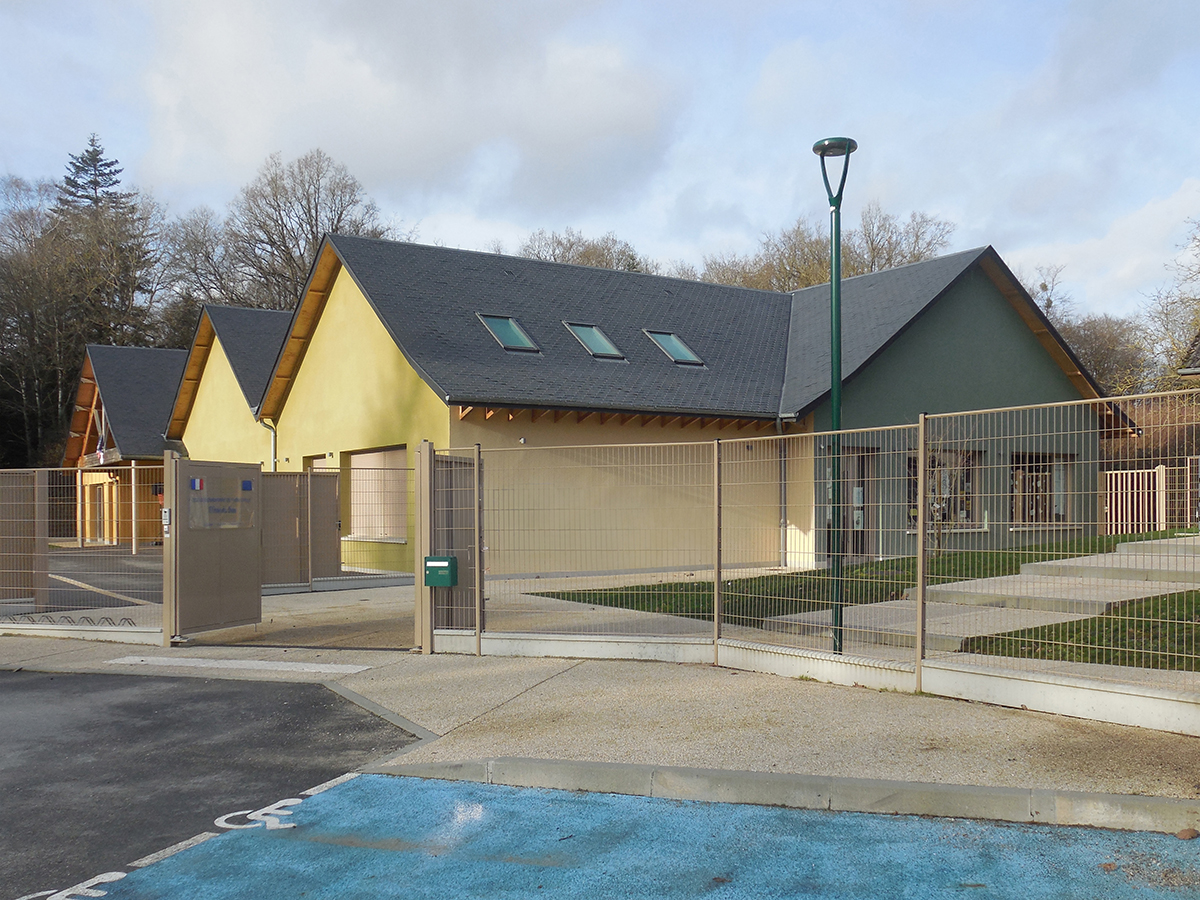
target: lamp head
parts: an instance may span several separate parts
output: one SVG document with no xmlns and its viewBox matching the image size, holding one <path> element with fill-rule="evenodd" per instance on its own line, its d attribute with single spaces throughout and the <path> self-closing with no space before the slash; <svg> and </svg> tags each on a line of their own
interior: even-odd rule
<svg viewBox="0 0 1200 900">
<path fill-rule="evenodd" d="M 816 142 L 813 146 L 813 152 L 820 157 L 822 174 L 832 212 L 840 210 L 842 195 L 848 171 L 849 157 L 858 147 L 857 142 L 851 138 L 841 137 L 831 137 Z M 836 193 L 831 186 L 826 168 L 826 159 L 832 157 L 845 157 L 842 166 L 841 178 Z"/>
<path fill-rule="evenodd" d="M 817 141 L 812 148 L 813 152 L 820 157 L 837 157 L 853 153 L 858 147 L 857 142 L 851 138 L 841 137 L 832 137 Z"/>
</svg>

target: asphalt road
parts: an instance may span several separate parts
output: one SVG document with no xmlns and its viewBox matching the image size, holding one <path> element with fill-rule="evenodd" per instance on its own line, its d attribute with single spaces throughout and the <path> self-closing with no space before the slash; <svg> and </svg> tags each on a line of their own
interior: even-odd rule
<svg viewBox="0 0 1200 900">
<path fill-rule="evenodd" d="M 0 674 L 0 900 L 69 887 L 99 873 L 116 869 L 204 831 L 218 831 L 213 819 L 234 811 L 261 809 L 402 748 L 417 738 L 317 684 L 305 684 L 90 674 L 68 675 L 19 672 Z"/>
</svg>

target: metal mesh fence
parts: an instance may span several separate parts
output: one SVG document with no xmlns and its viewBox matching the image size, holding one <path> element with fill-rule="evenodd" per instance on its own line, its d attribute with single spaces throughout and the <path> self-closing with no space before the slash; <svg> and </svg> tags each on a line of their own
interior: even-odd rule
<svg viewBox="0 0 1200 900">
<path fill-rule="evenodd" d="M 723 547 L 742 548 L 752 543 L 763 548 L 774 542 L 774 558 L 769 564 L 738 571 L 722 566 L 722 636 L 747 641 L 889 659 L 911 659 L 915 645 L 917 603 L 907 593 L 915 584 L 916 523 L 910 521 L 910 462 L 916 455 L 916 427 L 903 427 L 811 435 L 775 437 L 721 443 Z"/>
<path fill-rule="evenodd" d="M 927 656 L 991 667 L 1157 685 L 1185 691 L 1197 690 L 1197 631 L 1200 621 L 1200 539 L 1196 533 L 1200 442 L 1200 398 L 1195 391 L 934 417 L 927 419 L 930 509 Z"/>
<path fill-rule="evenodd" d="M 415 570 L 413 553 L 415 512 L 413 470 L 409 468 L 353 468 L 341 472 L 343 498 L 339 507 L 341 526 L 341 562 L 343 574 L 364 578 L 393 578 L 398 575 L 411 575 Z"/>
<path fill-rule="evenodd" d="M 439 452 L 435 475 L 434 552 L 460 558 L 459 587 L 439 595 L 436 626 L 475 629 L 475 550 L 483 548 L 483 630 L 492 633 L 722 638 L 917 664 L 918 657 L 962 665 L 1197 690 L 1200 591 L 1200 391 L 929 416 L 919 426 L 684 443 Z"/>
<path fill-rule="evenodd" d="M 707 443 L 598 446 L 481 451 L 482 530 L 484 535 L 485 627 L 489 632 L 649 635 L 703 635 L 712 633 L 714 445 Z M 762 563 L 766 549 L 747 545 L 737 556 L 738 564 Z"/>
<path fill-rule="evenodd" d="M 0 625 L 75 626 L 161 628 L 163 467 L 133 464 L 101 469 L 49 469 L 0 471 Z"/>
<path fill-rule="evenodd" d="M 315 469 L 300 473 L 263 473 L 263 584 L 274 589 L 314 587 L 331 578 L 363 585 L 413 574 L 412 527 L 413 518 L 413 481 L 411 469 L 352 468 L 340 471 Z"/>
</svg>

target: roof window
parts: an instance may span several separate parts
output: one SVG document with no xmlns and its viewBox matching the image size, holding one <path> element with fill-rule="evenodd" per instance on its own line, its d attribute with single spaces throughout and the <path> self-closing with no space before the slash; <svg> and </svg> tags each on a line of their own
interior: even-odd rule
<svg viewBox="0 0 1200 900">
<path fill-rule="evenodd" d="M 646 330 L 645 332 L 657 346 L 677 364 L 704 366 L 703 360 L 695 353 L 675 333 L 652 331 Z"/>
<path fill-rule="evenodd" d="M 624 359 L 624 355 L 602 331 L 595 325 L 568 322 L 564 322 L 567 328 L 595 358 Z"/>
<path fill-rule="evenodd" d="M 477 313 L 478 317 L 495 339 L 505 350 L 525 352 L 540 352 L 539 348 L 524 330 L 514 317 L 487 315 Z"/>
</svg>

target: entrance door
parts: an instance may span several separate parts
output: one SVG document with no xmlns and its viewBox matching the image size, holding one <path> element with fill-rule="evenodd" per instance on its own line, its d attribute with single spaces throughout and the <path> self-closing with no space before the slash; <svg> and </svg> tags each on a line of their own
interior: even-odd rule
<svg viewBox="0 0 1200 900">
<path fill-rule="evenodd" d="M 873 448 L 844 447 L 841 456 L 841 518 L 840 541 L 844 564 L 854 564 L 876 558 L 878 554 L 878 506 L 876 465 L 878 452 Z M 833 538 L 832 479 L 832 466 L 827 457 L 825 464 L 825 523 L 826 527 L 825 544 L 826 559 L 832 551 Z"/>
</svg>

